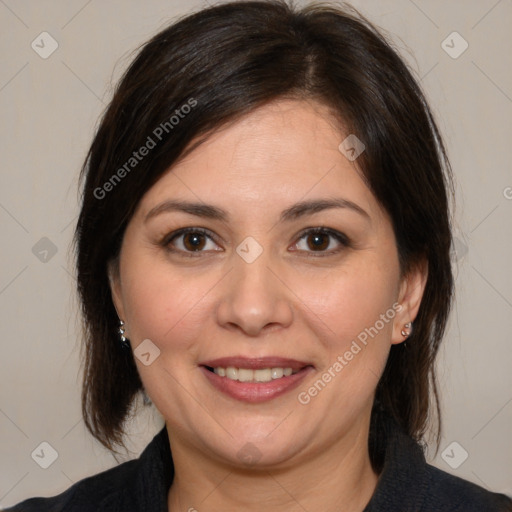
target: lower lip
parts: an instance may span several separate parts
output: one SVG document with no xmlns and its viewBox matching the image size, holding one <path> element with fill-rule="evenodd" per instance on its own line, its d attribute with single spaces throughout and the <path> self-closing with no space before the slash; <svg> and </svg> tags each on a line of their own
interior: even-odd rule
<svg viewBox="0 0 512 512">
<path fill-rule="evenodd" d="M 253 403 L 259 403 L 271 400 L 288 392 L 296 388 L 299 384 L 314 368 L 310 366 L 305 367 L 295 374 L 270 381 L 261 383 L 253 382 L 242 382 L 225 377 L 221 377 L 201 365 L 201 369 L 206 377 L 215 388 L 235 399 L 246 402 Z"/>
</svg>

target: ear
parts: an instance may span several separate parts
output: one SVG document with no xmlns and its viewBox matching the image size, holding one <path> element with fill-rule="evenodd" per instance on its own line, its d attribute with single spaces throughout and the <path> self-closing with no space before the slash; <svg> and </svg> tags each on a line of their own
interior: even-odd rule
<svg viewBox="0 0 512 512">
<path fill-rule="evenodd" d="M 123 303 L 122 299 L 121 286 L 119 267 L 119 263 L 118 260 L 113 260 L 108 263 L 107 270 L 112 299 L 120 321 L 125 319 Z"/>
<path fill-rule="evenodd" d="M 413 323 L 417 315 L 421 302 L 423 296 L 428 275 L 428 262 L 423 260 L 413 266 L 409 272 L 402 278 L 399 290 L 399 295 L 397 301 L 401 306 L 396 315 L 394 320 L 392 338 L 392 344 L 398 344 L 407 340 L 406 336 L 402 335 L 402 331 L 406 323 Z M 413 325 L 409 331 L 415 329 Z"/>
</svg>

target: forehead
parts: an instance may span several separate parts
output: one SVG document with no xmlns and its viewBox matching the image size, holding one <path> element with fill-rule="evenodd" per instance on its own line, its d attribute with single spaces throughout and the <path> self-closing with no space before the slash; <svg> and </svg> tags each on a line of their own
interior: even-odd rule
<svg viewBox="0 0 512 512">
<path fill-rule="evenodd" d="M 346 136 L 326 106 L 311 101 L 279 100 L 258 109 L 233 123 L 228 124 L 213 132 L 208 139 L 177 163 L 155 183 L 142 199 L 139 210 L 144 215 L 159 202 L 168 200 L 176 197 L 209 203 L 221 203 L 224 209 L 250 210 L 254 212 L 268 213 L 271 206 L 283 206 L 307 199 L 331 197 L 340 197 L 357 202 L 364 209 L 377 215 L 381 212 L 375 199 L 363 180 L 355 162 L 350 162 L 338 148 Z"/>
</svg>

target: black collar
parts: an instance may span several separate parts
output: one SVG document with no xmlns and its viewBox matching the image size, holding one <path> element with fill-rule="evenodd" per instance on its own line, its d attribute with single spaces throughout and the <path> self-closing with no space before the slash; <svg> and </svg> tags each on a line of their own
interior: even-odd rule
<svg viewBox="0 0 512 512">
<path fill-rule="evenodd" d="M 425 472 L 426 464 L 422 449 L 416 442 L 403 432 L 394 420 L 388 416 L 383 416 L 380 425 L 379 431 L 374 433 L 374 442 L 370 444 L 370 450 L 373 458 L 383 461 L 378 483 L 373 495 L 363 512 L 374 512 L 392 509 L 391 499 L 396 500 L 396 510 L 417 510 L 417 504 L 421 502 L 423 493 L 427 492 L 426 485 L 427 480 Z M 140 509 L 167 512 L 167 495 L 174 476 L 174 468 L 167 431 L 165 426 L 155 437 L 142 454 L 139 461 L 143 470 L 139 472 L 138 487 L 136 495 L 141 498 Z M 404 490 L 415 491 L 404 493 Z"/>
<path fill-rule="evenodd" d="M 426 463 L 423 449 L 388 415 L 381 413 L 379 421 L 373 423 L 369 446 L 370 456 L 376 467 L 380 466 L 378 483 L 372 497 L 363 512 L 453 512 L 512 511 L 512 501 L 502 494 L 492 493 L 472 483 L 444 472 Z M 153 440 L 132 467 L 136 478 L 127 480 L 133 483 L 133 489 L 128 490 L 132 501 L 123 510 L 167 512 L 167 495 L 174 476 L 174 469 L 167 431 L 165 426 Z"/>
</svg>

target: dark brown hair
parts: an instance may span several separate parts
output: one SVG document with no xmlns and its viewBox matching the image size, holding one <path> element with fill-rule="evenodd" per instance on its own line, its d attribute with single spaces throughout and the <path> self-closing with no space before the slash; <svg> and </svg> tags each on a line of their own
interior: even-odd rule
<svg viewBox="0 0 512 512">
<path fill-rule="evenodd" d="M 428 277 L 422 302 L 408 344 L 393 345 L 376 393 L 369 441 L 380 421 L 377 412 L 384 410 L 396 419 L 406 432 L 420 441 L 427 429 L 433 404 L 439 433 L 439 410 L 434 363 L 446 325 L 454 289 L 450 258 L 451 236 L 448 198 L 453 192 L 450 167 L 440 135 L 424 96 L 410 71 L 384 36 L 352 9 L 316 3 L 300 9 L 284 0 L 229 2 L 186 16 L 162 31 L 145 44 L 123 76 L 102 119 L 82 169 L 83 199 L 75 235 L 79 294 L 81 300 L 85 332 L 82 410 L 88 430 L 107 447 L 123 443 L 123 427 L 137 393 L 143 388 L 131 351 L 122 349 L 117 331 L 119 322 L 111 297 L 106 267 L 118 257 L 124 232 L 142 196 L 173 164 L 227 122 L 231 122 L 272 101 L 283 98 L 308 99 L 327 105 L 348 133 L 354 134 L 367 146 L 356 162 L 374 195 L 388 213 L 394 229 L 402 275 L 423 261 L 428 263 Z M 133 160 L 133 152 L 148 144 L 148 136 L 155 144 L 144 158 Z"/>
</svg>

